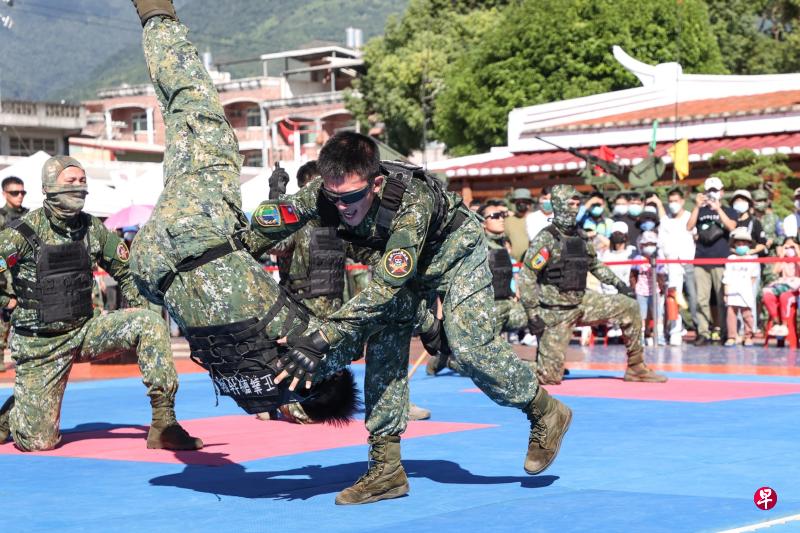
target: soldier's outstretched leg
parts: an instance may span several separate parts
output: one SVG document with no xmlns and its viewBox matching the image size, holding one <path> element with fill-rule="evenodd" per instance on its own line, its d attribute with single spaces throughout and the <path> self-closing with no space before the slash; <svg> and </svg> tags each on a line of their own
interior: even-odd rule
<svg viewBox="0 0 800 533">
<path fill-rule="evenodd" d="M 450 285 L 443 299 L 445 333 L 454 357 L 463 371 L 487 396 L 500 405 L 515 407 L 524 411 L 532 425 L 525 462 L 525 471 L 530 474 L 540 473 L 552 463 L 559 451 L 561 442 L 569 427 L 572 417 L 571 410 L 557 399 L 549 397 L 539 386 L 537 378 L 532 368 L 517 357 L 508 343 L 495 334 L 493 311 L 494 298 L 483 233 L 477 221 L 471 219 L 455 232 L 453 243 L 454 249 L 445 251 L 455 257 L 462 256 L 460 268 L 450 277 Z"/>
<path fill-rule="evenodd" d="M 641 316 L 637 302 L 631 298 L 620 294 L 612 295 L 604 295 L 588 292 L 584 296 L 581 305 L 581 317 L 578 321 L 579 325 L 594 325 L 611 321 L 618 323 L 622 331 L 622 336 L 627 352 L 627 367 L 623 380 L 633 382 L 650 382 L 661 383 L 669 380 L 666 376 L 657 373 L 648 367 L 644 361 L 644 349 L 642 343 L 642 323 Z"/>
<path fill-rule="evenodd" d="M 139 309 L 126 309 L 94 318 L 87 325 L 83 342 L 80 349 L 79 362 L 97 360 L 113 355 L 121 350 L 136 350 L 143 382 L 146 386 L 152 409 L 152 420 L 147 439 L 147 448 L 178 450 L 195 450 L 203 448 L 202 440 L 189 435 L 176 420 L 174 408 L 178 384 L 178 379 L 173 360 L 167 328 L 161 317 L 151 310 Z"/>
<path fill-rule="evenodd" d="M 8 438 L 10 434 L 10 413 L 14 403 L 14 396 L 12 395 L 6 399 L 0 408 L 0 444 L 3 444 Z"/>
<path fill-rule="evenodd" d="M 540 384 L 560 384 L 564 375 L 565 354 L 578 314 L 577 310 L 558 311 L 548 310 L 540 310 L 539 314 L 545 322 L 546 327 L 539 340 L 537 351 L 536 372 Z"/>
</svg>

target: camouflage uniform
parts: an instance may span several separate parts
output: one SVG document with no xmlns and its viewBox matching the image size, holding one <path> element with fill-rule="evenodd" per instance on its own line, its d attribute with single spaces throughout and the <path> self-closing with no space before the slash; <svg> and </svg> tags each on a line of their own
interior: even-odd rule
<svg viewBox="0 0 800 533">
<path fill-rule="evenodd" d="M 0 210 L 0 230 L 4 229 L 8 223 L 20 218 L 29 212 L 29 209 L 23 207 L 16 209 L 8 205 L 4 205 Z M 4 316 L 0 323 L 0 372 L 5 371 L 4 358 L 4 352 L 8 345 L 8 337 L 10 329 L 10 321 L 6 321 Z M 0 290 L 11 286 L 12 279 L 9 270 L 4 273 L 0 274 Z"/>
<path fill-rule="evenodd" d="M 554 227 L 560 236 L 560 241 L 571 235 L 576 235 L 575 217 L 577 210 L 573 213 L 568 210 L 567 203 L 577 193 L 572 186 L 556 186 L 552 193 L 554 212 L 554 224 L 539 233 L 524 256 L 522 270 L 519 277 L 521 299 L 530 320 L 534 321 L 537 316 L 544 321 L 545 329 L 539 341 L 536 367 L 540 382 L 546 384 L 556 384 L 562 381 L 566 348 L 575 326 L 591 326 L 613 321 L 621 327 L 628 356 L 628 367 L 644 368 L 642 340 L 642 321 L 636 300 L 626 295 L 631 293 L 630 287 L 622 281 L 609 269 L 598 261 L 595 250 L 591 243 L 586 242 L 589 270 L 600 282 L 616 287 L 621 294 L 603 295 L 584 290 L 566 291 L 553 284 L 543 283 L 543 276 L 549 266 L 561 260 L 562 245 L 549 230 Z"/>
<path fill-rule="evenodd" d="M 85 362 L 113 356 L 123 351 L 135 350 L 147 392 L 154 407 L 172 407 L 178 386 L 166 325 L 158 314 L 144 309 L 130 309 L 93 318 L 78 318 L 67 322 L 41 323 L 35 309 L 26 308 L 21 303 L 12 316 L 12 324 L 15 329 L 11 347 L 16 366 L 16 377 L 14 391 L 15 403 L 10 415 L 10 427 L 16 446 L 27 451 L 52 449 L 60 440 L 59 424 L 61 403 L 73 362 Z M 97 262 L 118 281 L 126 297 L 133 305 L 145 305 L 136 289 L 128 273 L 128 250 L 120 239 L 105 228 L 100 220 L 89 215 L 82 215 L 86 231 L 75 231 L 75 240 L 64 222 L 50 215 L 43 209 L 37 209 L 22 218 L 45 244 L 62 244 L 83 240 L 88 243 L 91 260 Z M 36 278 L 36 264 L 31 247 L 19 231 L 6 228 L 0 235 L 0 253 L 15 279 L 33 282 Z M 13 294 L 4 291 L 0 298 L 0 305 L 6 305 Z"/>
<path fill-rule="evenodd" d="M 494 300 L 484 232 L 476 215 L 463 207 L 460 198 L 451 192 L 447 194 L 447 221 L 452 220 L 460 209 L 467 220 L 446 236 L 440 246 L 429 251 L 425 247 L 429 222 L 433 216 L 434 204 L 430 189 L 422 180 L 411 179 L 392 222 L 385 250 L 370 254 L 365 264 L 373 266 L 373 278 L 365 289 L 328 318 L 320 330 L 333 346 L 343 340 L 356 338 L 362 328 L 378 318 L 391 321 L 394 326 L 369 338 L 365 384 L 366 426 L 373 436 L 398 436 L 405 430 L 408 404 L 408 385 L 407 380 L 408 348 L 414 321 L 394 323 L 392 304 L 407 291 L 419 299 L 433 291 L 442 299 L 445 331 L 453 356 L 462 369 L 490 398 L 501 405 L 526 408 L 537 393 L 538 383 L 532 370 L 518 359 L 508 343 L 496 335 L 493 307 Z M 318 198 L 322 180 L 318 177 L 293 196 L 263 203 L 254 212 L 252 228 L 272 238 L 282 238 L 310 220 L 319 218 Z M 378 206 L 377 202 L 356 228 L 339 227 L 361 237 L 374 235 Z M 269 217 L 269 213 L 278 213 L 289 208 L 298 221 L 294 222 L 279 217 L 275 225 Z M 354 246 L 355 250 L 368 253 L 364 247 Z"/>
<path fill-rule="evenodd" d="M 242 159 L 234 132 L 226 119 L 216 90 L 194 47 L 187 39 L 188 28 L 173 18 L 154 17 L 144 25 L 143 42 L 145 57 L 166 126 L 166 148 L 164 164 L 165 186 L 150 219 L 138 233 L 132 245 L 131 272 L 142 294 L 153 303 L 164 305 L 173 318 L 183 329 L 230 324 L 263 316 L 281 295 L 281 288 L 256 260 L 281 239 L 268 240 L 247 229 L 247 220 L 241 209 L 240 172 Z M 235 238 L 239 238 L 245 247 L 186 272 L 178 272 L 165 296 L 159 288 L 161 282 L 181 261 L 198 256 Z M 269 339 L 277 339 L 287 334 L 302 334 L 307 327 L 302 318 L 284 305 L 266 327 L 265 334 Z M 348 364 L 360 350 L 351 344 L 330 353 L 318 379 L 332 374 Z M 313 331 L 319 324 L 312 316 L 307 324 Z M 377 319 L 370 326 L 382 327 Z"/>
<path fill-rule="evenodd" d="M 528 321 L 526 312 L 521 302 L 514 297 L 494 301 L 495 334 L 499 335 L 501 332 L 518 330 L 524 328 Z M 487 232 L 486 235 L 489 249 L 505 249 L 506 237 L 503 235 L 496 236 Z"/>
</svg>

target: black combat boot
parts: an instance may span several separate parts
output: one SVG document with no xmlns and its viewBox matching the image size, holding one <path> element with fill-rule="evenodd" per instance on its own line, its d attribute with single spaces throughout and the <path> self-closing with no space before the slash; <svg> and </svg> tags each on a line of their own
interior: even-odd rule
<svg viewBox="0 0 800 533">
<path fill-rule="evenodd" d="M 636 354 L 628 357 L 628 365 L 624 377 L 624 381 L 631 382 L 641 382 L 662 383 L 668 381 L 667 376 L 655 372 L 646 365 L 642 354 Z"/>
<path fill-rule="evenodd" d="M 186 430 L 177 422 L 172 401 L 162 397 L 151 398 L 152 410 L 152 420 L 147 439 L 147 448 L 152 449 L 185 450 L 199 450 L 204 446 L 201 439 L 190 436 Z"/>
<path fill-rule="evenodd" d="M 139 16 L 143 27 L 149 19 L 158 16 L 162 16 L 171 18 L 177 20 L 177 15 L 174 8 L 172 0 L 132 0 Z"/>
<path fill-rule="evenodd" d="M 543 472 L 554 460 L 558 453 L 562 440 L 568 429 L 572 418 L 572 412 L 569 407 L 551 396 L 543 387 L 539 387 L 536 396 L 524 410 L 531 424 L 529 443 L 524 468 L 527 473 L 533 475 Z"/>
<path fill-rule="evenodd" d="M 370 446 L 368 471 L 360 477 L 354 485 L 345 489 L 337 495 L 335 502 L 338 505 L 364 504 L 402 496 L 410 492 L 407 478 L 401 462 L 400 453 L 400 436 L 371 436 L 367 439 Z"/>
<path fill-rule="evenodd" d="M 0 444 L 4 443 L 8 438 L 10 434 L 10 413 L 14 403 L 14 397 L 12 394 L 4 403 L 0 409 Z"/>
</svg>

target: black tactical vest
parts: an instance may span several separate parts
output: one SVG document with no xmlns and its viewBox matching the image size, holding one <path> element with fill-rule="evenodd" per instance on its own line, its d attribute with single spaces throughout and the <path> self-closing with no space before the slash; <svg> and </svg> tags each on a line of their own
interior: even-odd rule
<svg viewBox="0 0 800 533">
<path fill-rule="evenodd" d="M 380 201 L 375 223 L 375 229 L 369 237 L 360 237 L 348 231 L 339 231 L 339 237 L 358 246 L 384 251 L 388 241 L 391 224 L 402 202 L 403 197 L 411 179 L 418 179 L 424 181 L 428 187 L 434 200 L 434 210 L 429 224 L 426 241 L 422 253 L 436 250 L 450 232 L 454 231 L 466 218 L 460 211 L 447 223 L 449 205 L 445 190 L 441 181 L 425 172 L 421 167 L 398 161 L 381 161 L 381 171 L 386 181 Z M 320 217 L 323 225 L 337 227 L 339 223 L 338 211 L 321 193 L 318 200 Z"/>
<path fill-rule="evenodd" d="M 290 282 L 290 289 L 293 295 L 300 299 L 305 299 L 323 296 L 342 299 L 344 290 L 345 268 L 346 259 L 345 248 L 346 244 L 341 238 L 337 237 L 336 229 L 331 227 L 322 227 L 311 230 L 309 250 L 309 267 L 305 277 L 292 278 Z"/>
<path fill-rule="evenodd" d="M 87 243 L 83 240 L 64 244 L 50 245 L 43 244 L 32 228 L 25 222 L 17 219 L 8 226 L 18 231 L 31 246 L 36 263 L 36 282 L 30 282 L 15 276 L 13 284 L 18 298 L 20 307 L 37 310 L 39 320 L 44 324 L 72 321 L 91 318 L 93 314 L 92 291 L 93 286 L 92 265 Z"/>
<path fill-rule="evenodd" d="M 589 271 L 590 261 L 586 240 L 579 236 L 563 236 L 551 225 L 546 228 L 561 245 L 560 258 L 556 261 L 547 264 L 539 278 L 542 283 L 553 285 L 564 291 L 585 291 L 587 284 L 587 275 Z"/>
<path fill-rule="evenodd" d="M 492 285 L 494 290 L 495 300 L 500 300 L 507 299 L 513 296 L 511 289 L 511 284 L 513 277 L 513 265 L 511 257 L 506 248 L 500 249 L 489 249 L 489 266 L 492 273 Z"/>
</svg>

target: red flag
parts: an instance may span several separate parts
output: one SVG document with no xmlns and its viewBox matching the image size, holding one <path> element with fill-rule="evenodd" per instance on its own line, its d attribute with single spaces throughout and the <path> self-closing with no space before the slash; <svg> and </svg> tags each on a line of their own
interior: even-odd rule
<svg viewBox="0 0 800 533">
<path fill-rule="evenodd" d="M 603 145 L 598 149 L 597 157 L 602 160 L 609 162 L 613 162 L 616 158 L 616 155 L 611 149 L 604 145 Z M 602 175 L 606 173 L 604 169 L 599 166 L 594 166 L 594 173 L 597 175 Z"/>
</svg>

